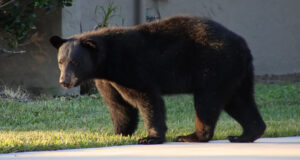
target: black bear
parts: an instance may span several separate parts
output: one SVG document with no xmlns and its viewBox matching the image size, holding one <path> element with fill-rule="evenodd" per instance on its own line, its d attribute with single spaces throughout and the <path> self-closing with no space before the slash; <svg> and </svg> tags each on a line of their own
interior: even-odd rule
<svg viewBox="0 0 300 160">
<path fill-rule="evenodd" d="M 190 135 L 178 137 L 177 141 L 184 142 L 208 142 L 213 136 L 215 127 L 220 113 L 223 109 L 243 126 L 243 132 L 241 136 L 230 136 L 229 141 L 234 142 L 252 142 L 263 135 L 266 126 L 257 108 L 254 97 L 254 74 L 252 60 L 252 56 L 244 39 L 226 28 L 220 24 L 208 19 L 196 17 L 182 16 L 177 16 L 131 27 L 123 27 L 106 28 L 73 36 L 66 39 L 55 36 L 51 37 L 50 41 L 58 50 L 58 62 L 61 73 L 59 83 L 66 88 L 75 87 L 83 81 L 89 79 L 93 79 L 98 89 L 108 106 L 114 126 L 115 134 L 132 135 L 138 126 L 138 110 L 144 121 L 147 130 L 148 136 L 139 140 L 138 144 L 158 144 L 164 142 L 167 129 L 164 103 L 162 95 L 166 94 L 189 93 L 194 95 L 196 131 Z"/>
</svg>

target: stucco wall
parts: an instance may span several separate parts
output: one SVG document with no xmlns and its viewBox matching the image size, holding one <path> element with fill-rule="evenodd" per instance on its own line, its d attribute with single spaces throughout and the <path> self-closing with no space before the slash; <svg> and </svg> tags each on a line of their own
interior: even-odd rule
<svg viewBox="0 0 300 160">
<path fill-rule="evenodd" d="M 219 22 L 235 32 L 243 36 L 247 41 L 254 57 L 254 63 L 257 75 L 272 74 L 278 75 L 296 73 L 300 73 L 300 32 L 299 34 L 300 23 L 299 18 L 300 12 L 299 8 L 300 4 L 300 0 L 114 0 L 114 5 L 121 8 L 119 13 L 125 20 L 123 26 L 129 26 L 137 24 L 135 20 L 137 12 L 140 18 L 139 22 L 142 23 L 146 22 L 146 11 L 151 16 L 157 16 L 156 10 L 158 10 L 162 18 L 182 14 L 208 17 Z M 77 0 L 72 7 L 63 9 L 62 14 L 62 33 L 65 37 L 85 31 L 89 31 L 98 23 L 102 20 L 102 16 L 94 14 L 96 6 L 106 6 L 109 0 Z M 114 17 L 111 22 L 112 25 L 117 25 L 122 26 L 120 17 Z M 139 5 L 138 13 L 135 8 L 137 1 Z"/>
<path fill-rule="evenodd" d="M 134 17 L 135 7 L 134 0 L 116 0 L 112 1 L 106 0 L 75 0 L 72 7 L 67 7 L 62 10 L 62 36 L 66 37 L 83 32 L 89 31 L 93 29 L 96 25 L 102 22 L 103 18 L 103 14 L 100 7 L 103 6 L 106 10 L 109 2 L 113 2 L 113 6 L 118 8 L 115 16 L 110 19 L 109 22 L 110 26 L 131 26 L 135 24 L 135 15 Z M 124 19 L 124 21 L 121 20 Z"/>
<path fill-rule="evenodd" d="M 300 0 L 161 0 L 155 1 L 149 0 L 145 0 L 147 9 L 148 6 L 149 8 L 157 6 L 162 18 L 183 13 L 196 16 L 205 16 L 217 21 L 226 26 L 233 31 L 243 36 L 247 41 L 254 56 L 254 62 L 257 75 L 270 74 L 287 74 L 300 72 L 300 23 L 299 18 L 300 12 L 299 8 L 300 4 Z"/>
</svg>

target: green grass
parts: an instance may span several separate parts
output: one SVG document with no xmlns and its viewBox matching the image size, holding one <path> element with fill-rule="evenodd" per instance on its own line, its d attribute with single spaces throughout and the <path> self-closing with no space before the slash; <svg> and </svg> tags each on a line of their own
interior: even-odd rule
<svg viewBox="0 0 300 160">
<path fill-rule="evenodd" d="M 100 96 L 94 97 L 83 96 L 75 98 L 60 98 L 28 102 L 19 102 L 11 100 L 0 100 L 0 153 L 4 153 L 39 150 L 50 150 L 70 148 L 98 147 L 105 146 L 129 144 L 135 144 L 139 138 L 146 136 L 144 125 L 140 119 L 139 128 L 135 134 L 131 137 L 114 136 L 112 123 L 107 108 L 101 100 Z M 282 83 L 278 84 L 256 84 L 256 99 L 262 115 L 268 126 L 264 137 L 288 136 L 293 136 L 300 135 L 300 84 Z M 177 136 L 188 134 L 194 131 L 194 114 L 192 96 L 188 95 L 178 95 L 174 96 L 164 96 L 167 109 L 167 124 L 168 126 L 167 141 L 173 141 Z M 240 126 L 230 117 L 225 112 L 221 116 L 216 129 L 214 139 L 224 139 L 229 135 L 239 135 L 242 131 Z"/>
</svg>

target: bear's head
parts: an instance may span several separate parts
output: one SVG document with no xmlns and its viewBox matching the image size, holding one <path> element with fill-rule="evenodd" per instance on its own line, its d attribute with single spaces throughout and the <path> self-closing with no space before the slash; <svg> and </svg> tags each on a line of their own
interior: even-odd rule
<svg viewBox="0 0 300 160">
<path fill-rule="evenodd" d="M 63 88 L 70 88 L 78 86 L 81 82 L 88 79 L 95 78 L 95 71 L 97 67 L 97 58 L 98 49 L 96 41 L 91 39 L 83 38 L 75 38 L 63 39 L 58 36 L 54 36 L 50 38 L 51 45 L 58 49 L 58 65 L 61 73 L 60 74 L 59 82 Z"/>
</svg>

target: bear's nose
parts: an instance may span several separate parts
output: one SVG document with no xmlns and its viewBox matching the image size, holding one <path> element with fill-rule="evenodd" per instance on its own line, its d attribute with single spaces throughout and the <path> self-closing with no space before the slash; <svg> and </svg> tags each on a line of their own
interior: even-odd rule
<svg viewBox="0 0 300 160">
<path fill-rule="evenodd" d="M 69 83 L 68 83 L 64 81 L 60 82 L 61 86 L 65 87 L 66 88 L 70 87 L 69 86 Z"/>
<path fill-rule="evenodd" d="M 62 86 L 66 88 L 67 88 L 71 85 L 70 84 L 66 79 L 62 78 L 62 80 L 61 78 L 59 82 L 61 85 Z"/>
<path fill-rule="evenodd" d="M 61 75 L 59 79 L 59 82 L 61 86 L 65 88 L 69 88 L 70 84 L 70 80 L 71 82 L 70 77 L 71 76 L 64 74 L 66 73 L 61 73 Z"/>
</svg>

